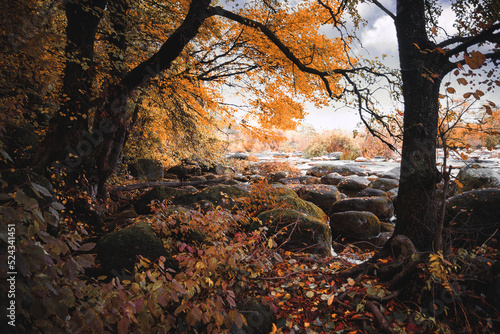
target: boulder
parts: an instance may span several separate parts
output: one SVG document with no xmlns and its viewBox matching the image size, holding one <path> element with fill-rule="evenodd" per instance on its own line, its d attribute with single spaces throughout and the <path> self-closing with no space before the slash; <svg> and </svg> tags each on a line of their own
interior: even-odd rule
<svg viewBox="0 0 500 334">
<path fill-rule="evenodd" d="M 262 222 L 262 225 L 268 228 L 268 236 L 277 234 L 276 241 L 279 245 L 284 243 L 283 248 L 294 251 L 305 251 L 313 253 L 321 253 L 327 256 L 332 256 L 331 245 L 331 233 L 330 228 L 326 221 L 293 209 L 288 209 L 279 208 L 263 212 L 258 215 L 258 219 Z M 257 223 L 253 223 L 250 229 L 257 229 L 260 227 Z"/>
<path fill-rule="evenodd" d="M 290 174 L 286 171 L 279 171 L 277 172 L 272 172 L 267 175 L 267 180 L 271 183 L 278 182 L 282 179 L 287 178 L 289 175 Z"/>
<path fill-rule="evenodd" d="M 170 174 L 172 174 L 176 175 L 178 179 L 182 180 L 186 180 L 189 176 L 198 175 L 202 174 L 201 173 L 201 165 L 200 167 L 197 163 L 191 162 L 182 162 L 184 163 L 169 168 L 166 172 Z"/>
<path fill-rule="evenodd" d="M 316 205 L 308 201 L 303 200 L 295 196 L 279 196 L 278 198 L 279 202 L 286 205 L 286 206 L 302 213 L 304 213 L 310 216 L 320 220 L 325 221 L 327 217 L 323 210 Z"/>
<path fill-rule="evenodd" d="M 321 185 L 306 185 L 299 188 L 297 192 L 300 198 L 306 201 L 311 202 L 320 208 L 328 214 L 333 204 L 341 199 L 339 191 L 335 186 L 327 185 Z"/>
<path fill-rule="evenodd" d="M 365 188 L 356 194 L 355 197 L 364 197 L 383 196 L 385 193 L 385 191 L 379 189 L 371 188 Z"/>
<path fill-rule="evenodd" d="M 359 191 L 364 189 L 367 188 L 370 183 L 370 182 L 366 177 L 354 176 L 350 176 L 348 177 L 347 177 L 338 184 L 337 187 L 340 191 L 350 196 L 354 195 L 359 192 Z"/>
<path fill-rule="evenodd" d="M 369 186 L 370 188 L 379 189 L 384 191 L 388 191 L 399 186 L 399 181 L 395 179 L 387 178 L 383 177 L 375 180 L 371 182 Z"/>
<path fill-rule="evenodd" d="M 99 240 L 96 246 L 97 256 L 104 271 L 115 276 L 123 276 L 133 272 L 135 263 L 139 254 L 152 261 L 157 260 L 160 256 L 164 256 L 166 260 L 166 266 L 175 269 L 179 268 L 175 260 L 171 258 L 161 241 L 157 236 L 151 226 L 147 223 L 138 223 L 118 231 L 112 232 L 106 235 Z"/>
<path fill-rule="evenodd" d="M 392 202 L 389 198 L 380 196 L 378 197 L 373 197 L 351 198 L 345 199 L 337 202 L 332 206 L 331 211 L 333 213 L 337 212 L 354 211 L 366 211 L 370 212 L 374 214 L 380 219 L 388 219 L 393 215 L 394 211 L 394 207 Z"/>
<path fill-rule="evenodd" d="M 242 153 L 243 152 L 239 152 L 232 154 L 226 157 L 227 159 L 244 160 L 248 160 L 249 157 L 248 154 Z"/>
<path fill-rule="evenodd" d="M 330 173 L 321 177 L 320 182 L 323 184 L 332 185 L 336 186 L 346 179 L 346 177 L 339 174 L 335 172 L 336 173 Z"/>
<path fill-rule="evenodd" d="M 463 187 L 456 187 L 456 194 L 464 192 L 475 189 L 486 188 L 500 188 L 500 170 L 486 167 L 482 167 L 476 164 L 464 167 L 458 172 L 457 179 Z"/>
<path fill-rule="evenodd" d="M 129 164 L 128 168 L 131 175 L 137 178 L 144 179 L 152 181 L 163 179 L 164 175 L 164 171 L 163 167 L 159 161 L 152 159 L 137 159 L 134 163 Z"/>
<path fill-rule="evenodd" d="M 394 179 L 399 180 L 401 171 L 401 168 L 399 167 L 395 167 L 381 175 L 380 176 L 381 178 Z"/>
<path fill-rule="evenodd" d="M 273 332 L 273 324 L 276 323 L 276 318 L 269 305 L 264 299 L 260 300 L 255 299 L 251 299 L 238 304 L 238 311 L 244 315 L 247 323 L 240 328 L 233 324 L 229 334 L 267 334 Z"/>
<path fill-rule="evenodd" d="M 318 177 L 326 176 L 325 175 L 336 172 L 344 176 L 362 174 L 365 172 L 361 168 L 354 166 L 345 165 L 327 164 L 320 164 L 309 169 L 305 174 Z"/>
<path fill-rule="evenodd" d="M 500 229 L 500 189 L 487 188 L 485 189 L 479 189 L 466 192 L 456 195 L 448 199 L 446 203 L 446 224 L 451 225 L 452 229 L 462 233 L 467 237 L 470 237 L 481 243 L 488 239 L 494 232 Z"/>
<path fill-rule="evenodd" d="M 133 221 L 133 219 L 138 217 L 138 215 L 135 211 L 134 209 L 129 209 L 121 212 L 117 214 L 113 220 L 109 225 L 109 230 L 113 230 L 117 227 L 121 226 L 130 225 Z"/>
<path fill-rule="evenodd" d="M 278 182 L 285 184 L 285 185 L 296 184 L 319 184 L 320 182 L 319 178 L 311 176 L 307 176 L 289 177 L 283 178 Z"/>
<path fill-rule="evenodd" d="M 333 235 L 347 238 L 351 240 L 365 240 L 377 237 L 381 232 L 381 228 L 379 219 L 373 213 L 364 211 L 348 211 L 344 212 L 337 212 L 330 215 L 330 225 Z"/>
<path fill-rule="evenodd" d="M 199 201 L 203 201 L 203 205 L 206 206 L 206 201 L 210 202 L 216 206 L 220 206 L 227 209 L 233 209 L 236 205 L 235 199 L 242 197 L 249 197 L 249 191 L 237 185 L 214 185 L 216 186 L 211 186 L 195 193 L 183 194 L 172 199 L 172 204 L 185 205 L 193 205 Z"/>
<path fill-rule="evenodd" d="M 175 197 L 181 197 L 187 195 L 192 194 L 192 191 L 186 189 L 182 189 L 174 188 L 166 186 L 156 186 L 141 196 L 135 203 L 134 207 L 137 213 L 142 214 L 148 214 L 152 213 L 151 209 L 149 205 L 154 200 L 161 201 L 173 199 Z"/>
</svg>

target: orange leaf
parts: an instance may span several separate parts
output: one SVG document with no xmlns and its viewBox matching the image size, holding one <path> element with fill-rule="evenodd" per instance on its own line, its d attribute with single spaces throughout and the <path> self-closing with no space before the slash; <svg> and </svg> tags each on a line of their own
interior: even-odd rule
<svg viewBox="0 0 500 334">
<path fill-rule="evenodd" d="M 457 78 L 457 82 L 462 85 L 467 85 L 467 83 L 468 83 L 466 79 L 462 78 L 459 78 L 458 80 Z"/>
<path fill-rule="evenodd" d="M 452 87 L 448 87 L 446 90 L 448 93 L 453 94 L 456 92 L 454 88 Z"/>
<path fill-rule="evenodd" d="M 477 69 L 481 67 L 484 63 L 486 61 L 486 57 L 481 52 L 477 51 L 472 51 L 469 57 L 466 53 L 464 56 L 466 64 L 472 69 Z"/>
</svg>

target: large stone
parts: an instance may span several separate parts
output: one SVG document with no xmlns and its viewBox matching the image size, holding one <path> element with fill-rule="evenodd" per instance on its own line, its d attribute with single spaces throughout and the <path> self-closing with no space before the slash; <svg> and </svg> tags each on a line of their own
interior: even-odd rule
<svg viewBox="0 0 500 334">
<path fill-rule="evenodd" d="M 271 183 L 278 182 L 282 179 L 287 178 L 289 175 L 290 174 L 286 171 L 279 171 L 277 172 L 272 172 L 267 175 L 267 180 Z"/>
<path fill-rule="evenodd" d="M 389 198 L 380 196 L 378 197 L 372 197 L 350 198 L 339 201 L 334 204 L 331 209 L 332 213 L 338 212 L 353 211 L 366 211 L 370 212 L 374 214 L 380 219 L 388 219 L 393 215 L 394 211 L 394 207 L 392 202 Z"/>
<path fill-rule="evenodd" d="M 137 178 L 153 181 L 162 179 L 164 175 L 164 171 L 163 167 L 159 161 L 152 159 L 139 159 L 128 166 L 131 175 Z"/>
<path fill-rule="evenodd" d="M 379 189 L 384 191 L 388 191 L 392 189 L 397 188 L 399 185 L 399 181 L 395 179 L 387 178 L 383 177 L 385 178 L 380 178 L 375 180 L 370 183 L 369 187 L 376 189 Z"/>
<path fill-rule="evenodd" d="M 330 224 L 333 235 L 347 238 L 351 240 L 365 240 L 377 237 L 381 231 L 380 221 L 373 213 L 362 211 L 347 211 L 345 212 L 338 212 L 330 215 Z"/>
<path fill-rule="evenodd" d="M 495 231 L 500 230 L 500 189 L 487 188 L 485 189 L 479 189 L 466 192 L 456 195 L 448 199 L 446 205 L 446 224 L 451 225 L 452 229 L 462 232 L 466 237 L 470 237 L 481 243 L 488 239 Z"/>
<path fill-rule="evenodd" d="M 331 233 L 329 225 L 323 220 L 296 210 L 279 208 L 263 212 L 258 215 L 259 220 L 262 222 L 263 226 L 267 227 L 269 236 L 277 234 L 276 241 L 279 244 L 285 243 L 283 248 L 294 251 L 305 251 L 315 253 L 321 253 L 330 256 L 332 255 L 331 248 Z M 252 230 L 261 227 L 255 223 L 251 225 Z"/>
<path fill-rule="evenodd" d="M 294 184 L 319 184 L 320 182 L 319 178 L 311 176 L 305 175 L 307 176 L 289 177 L 283 178 L 278 182 L 285 184 L 285 185 Z"/>
<path fill-rule="evenodd" d="M 246 324 L 239 328 L 235 325 L 233 325 L 230 331 L 231 334 L 267 334 L 272 332 L 273 325 L 276 321 L 276 318 L 270 306 L 263 300 L 252 299 L 250 300 L 246 300 L 238 304 L 238 311 L 243 314 L 246 320 Z"/>
<path fill-rule="evenodd" d="M 152 261 L 157 260 L 160 256 L 164 256 L 166 260 L 166 266 L 174 269 L 178 269 L 178 264 L 170 256 L 150 225 L 146 223 L 138 223 L 120 230 L 110 233 L 101 238 L 96 246 L 97 256 L 104 271 L 114 276 L 123 276 L 133 272 L 135 264 L 139 255 L 147 258 Z"/>
<path fill-rule="evenodd" d="M 180 197 L 192 194 L 192 191 L 186 189 L 182 189 L 174 188 L 166 186 L 156 186 L 147 192 L 138 199 L 134 206 L 137 213 L 142 214 L 148 214 L 152 213 L 150 206 L 150 203 L 154 200 L 161 201 L 174 199 L 176 197 Z"/>
<path fill-rule="evenodd" d="M 473 165 L 464 167 L 460 170 L 457 176 L 457 180 L 461 183 L 462 187 L 456 187 L 456 194 L 475 189 L 486 188 L 500 188 L 500 170 L 484 167 L 477 165 Z"/>
<path fill-rule="evenodd" d="M 328 185 L 306 185 L 299 188 L 297 192 L 300 198 L 306 201 L 312 202 L 324 211 L 328 214 L 333 204 L 341 199 L 340 193 L 338 189 L 334 186 Z"/>
<path fill-rule="evenodd" d="M 326 175 L 322 176 L 320 180 L 322 184 L 332 185 L 336 186 L 346 179 L 346 177 L 339 174 L 335 172 L 336 173 L 330 173 Z"/>
<path fill-rule="evenodd" d="M 291 208 L 295 210 L 306 214 L 310 216 L 318 219 L 322 221 L 326 220 L 327 216 L 321 208 L 314 204 L 308 201 L 303 200 L 297 197 L 291 196 L 280 196 L 278 198 L 280 202 Z"/>
<path fill-rule="evenodd" d="M 231 209 L 235 208 L 237 204 L 235 199 L 249 196 L 249 191 L 237 185 L 214 185 L 216 186 L 211 186 L 195 193 L 185 194 L 176 197 L 171 201 L 175 204 L 184 205 L 193 205 L 198 202 L 203 201 L 207 201 L 212 203 L 216 206 L 220 206 L 227 209 Z"/>
<path fill-rule="evenodd" d="M 371 188 L 365 188 L 356 194 L 355 197 L 364 197 L 383 196 L 385 193 L 385 191 L 379 189 Z"/>
<path fill-rule="evenodd" d="M 359 167 L 346 165 L 326 164 L 320 164 L 309 169 L 305 174 L 318 177 L 326 176 L 325 175 L 336 172 L 344 176 L 362 174 L 363 170 Z"/>
<path fill-rule="evenodd" d="M 399 180 L 401 171 L 401 167 L 395 167 L 393 168 L 385 173 L 379 176 L 382 178 L 386 178 Z"/>
<path fill-rule="evenodd" d="M 338 184 L 337 187 L 339 190 L 349 196 L 353 196 L 359 192 L 359 191 L 364 189 L 367 188 L 370 183 L 370 182 L 366 177 L 356 176 L 350 176 L 348 177 L 347 177 Z"/>
</svg>

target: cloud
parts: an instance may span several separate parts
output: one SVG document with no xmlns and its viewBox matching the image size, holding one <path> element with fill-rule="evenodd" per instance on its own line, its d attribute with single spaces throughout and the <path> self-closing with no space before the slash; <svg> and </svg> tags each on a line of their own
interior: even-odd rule
<svg viewBox="0 0 500 334">
<path fill-rule="evenodd" d="M 384 54 L 392 55 L 397 54 L 398 47 L 394 22 L 392 18 L 387 15 L 383 15 L 376 19 L 372 26 L 361 32 L 361 41 L 363 45 L 368 51 L 376 53 L 377 55 Z"/>
</svg>

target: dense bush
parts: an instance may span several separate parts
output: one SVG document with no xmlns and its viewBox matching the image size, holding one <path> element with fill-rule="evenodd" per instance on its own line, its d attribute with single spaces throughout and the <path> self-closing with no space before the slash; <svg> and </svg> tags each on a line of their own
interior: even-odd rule
<svg viewBox="0 0 500 334">
<path fill-rule="evenodd" d="M 321 156 L 327 153 L 336 152 L 342 152 L 341 160 L 352 160 L 361 155 L 361 151 L 354 139 L 339 131 L 332 131 L 316 137 L 303 151 L 303 153 L 306 158 Z"/>
</svg>

